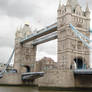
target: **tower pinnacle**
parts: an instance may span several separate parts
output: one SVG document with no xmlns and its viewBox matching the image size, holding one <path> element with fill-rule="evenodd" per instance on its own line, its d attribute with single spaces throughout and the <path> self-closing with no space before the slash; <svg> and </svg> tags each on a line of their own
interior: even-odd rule
<svg viewBox="0 0 92 92">
<path fill-rule="evenodd" d="M 61 8 L 61 0 L 59 0 L 59 3 L 58 10 L 62 9 Z"/>
<path fill-rule="evenodd" d="M 70 0 L 67 0 L 67 4 L 65 5 L 70 5 Z"/>
<path fill-rule="evenodd" d="M 89 12 L 88 1 L 86 7 L 86 12 Z"/>
<path fill-rule="evenodd" d="M 78 5 L 78 1 L 76 0 L 67 0 L 67 5 L 71 5 L 72 9 L 73 9 Z"/>
</svg>

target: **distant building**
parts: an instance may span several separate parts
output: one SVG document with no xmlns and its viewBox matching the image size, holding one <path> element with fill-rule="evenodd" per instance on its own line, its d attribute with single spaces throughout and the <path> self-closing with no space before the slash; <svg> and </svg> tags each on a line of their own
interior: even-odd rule
<svg viewBox="0 0 92 92">
<path fill-rule="evenodd" d="M 16 70 L 12 68 L 14 67 L 10 65 L 9 65 L 6 70 L 5 72 L 16 72 Z M 0 63 L 0 72 L 5 69 L 5 68 L 7 64 Z"/>
<path fill-rule="evenodd" d="M 57 69 L 57 65 L 56 67 L 57 63 L 52 59 L 47 57 L 45 57 L 40 60 L 36 62 L 36 68 L 38 72 L 50 70 L 55 69 Z"/>
</svg>

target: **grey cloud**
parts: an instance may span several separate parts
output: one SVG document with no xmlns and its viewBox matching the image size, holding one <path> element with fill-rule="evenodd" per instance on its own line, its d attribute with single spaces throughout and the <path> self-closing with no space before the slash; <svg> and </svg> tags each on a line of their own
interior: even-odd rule
<svg viewBox="0 0 92 92">
<path fill-rule="evenodd" d="M 3 47 L 15 48 L 14 47 L 14 42 L 11 38 L 5 37 L 1 37 L 0 35 L 0 48 Z"/>
<path fill-rule="evenodd" d="M 82 1 L 84 0 L 78 0 L 83 9 L 85 9 L 88 2 L 88 4 L 90 9 L 92 9 L 92 0 L 88 0 Z"/>
<path fill-rule="evenodd" d="M 52 17 L 57 15 L 54 15 L 57 10 L 58 4 L 58 0 L 57 1 L 55 0 L 0 0 L 0 10 L 4 12 L 9 16 L 22 18 L 27 17 L 34 17 L 32 16 L 37 17 L 37 16 L 42 17 L 49 17 L 50 15 L 50 13 Z M 86 2 L 87 1 L 79 0 L 80 4 L 85 6 Z M 91 6 L 92 1 L 91 0 L 87 0 L 89 4 L 89 6 L 92 10 L 92 4 Z"/>
<path fill-rule="evenodd" d="M 39 17 L 40 12 L 42 15 L 43 12 L 48 11 L 49 11 L 50 8 L 51 10 L 51 5 L 53 7 L 56 3 L 56 1 L 54 0 L 50 0 L 49 2 L 46 0 L 0 0 L 0 9 L 4 11 L 10 16 L 17 17 L 21 17 L 19 18 L 24 17 L 29 17 L 30 15 L 30 17 L 34 15 L 36 16 L 36 13 Z M 47 5 L 50 4 L 50 6 Z"/>
</svg>

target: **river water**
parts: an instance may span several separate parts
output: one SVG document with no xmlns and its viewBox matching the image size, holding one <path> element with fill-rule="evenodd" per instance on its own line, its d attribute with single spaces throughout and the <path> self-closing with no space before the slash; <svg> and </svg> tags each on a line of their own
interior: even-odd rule
<svg viewBox="0 0 92 92">
<path fill-rule="evenodd" d="M 38 90 L 38 88 L 36 87 L 11 87 L 5 86 L 1 86 L 0 88 L 0 92 L 92 92 L 92 91 L 83 91 L 85 90 L 81 91 L 51 91 L 47 90 L 49 91 L 43 90 Z"/>
</svg>

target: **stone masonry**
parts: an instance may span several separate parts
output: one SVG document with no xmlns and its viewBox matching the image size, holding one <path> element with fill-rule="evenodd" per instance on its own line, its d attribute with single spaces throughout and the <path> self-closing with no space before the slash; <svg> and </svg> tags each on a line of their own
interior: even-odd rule
<svg viewBox="0 0 92 92">
<path fill-rule="evenodd" d="M 57 31 L 58 29 L 58 62 L 60 66 L 58 67 L 64 70 L 70 70 L 70 68 L 74 63 L 74 59 L 76 59 L 81 58 L 83 62 L 86 66 L 87 68 L 91 67 L 88 65 L 90 64 L 89 61 L 89 57 L 90 53 L 89 48 L 84 45 L 78 38 L 69 26 L 70 23 L 75 26 L 78 30 L 79 31 L 90 38 L 90 32 L 89 34 L 90 24 L 90 12 L 88 6 L 88 4 L 85 11 L 83 11 L 77 0 L 67 0 L 67 1 L 66 5 L 62 5 L 62 7 L 60 3 L 58 10 L 58 16 L 57 21 L 58 27 Z"/>
<path fill-rule="evenodd" d="M 31 42 L 24 44 L 20 44 L 20 42 L 19 41 L 23 38 L 31 34 L 31 30 L 28 24 L 25 24 L 23 28 L 19 28 L 21 29 L 16 32 L 15 45 L 15 53 L 14 64 L 14 68 L 18 70 L 19 73 L 27 72 L 28 70 L 27 71 L 28 67 L 30 71 L 28 72 L 34 72 L 35 67 L 36 63 L 35 65 L 36 51 L 36 47 L 32 45 L 32 42 Z"/>
<path fill-rule="evenodd" d="M 89 34 L 90 24 L 90 12 L 87 4 L 85 11 L 83 11 L 77 0 L 67 0 L 66 6 L 60 3 L 58 9 L 57 13 L 58 13 L 57 19 L 57 23 L 58 27 L 57 26 L 58 36 L 58 68 L 57 70 L 49 71 L 45 74 L 46 75 L 35 82 L 38 82 L 39 86 L 42 86 L 47 87 L 45 86 L 52 87 L 92 87 L 92 84 L 91 77 L 83 76 L 78 76 L 78 77 L 74 75 L 72 70 L 76 68 L 79 68 L 77 67 L 79 66 L 75 67 L 75 63 L 77 66 L 76 60 L 79 60 L 80 63 L 80 59 L 86 67 L 84 68 L 89 69 L 90 67 L 90 62 L 89 58 L 90 54 L 89 48 L 86 47 L 76 36 L 72 30 L 69 26 L 70 23 L 76 27 L 78 31 L 79 31 L 90 38 L 90 32 Z M 88 77 L 90 81 L 87 84 Z"/>
</svg>

